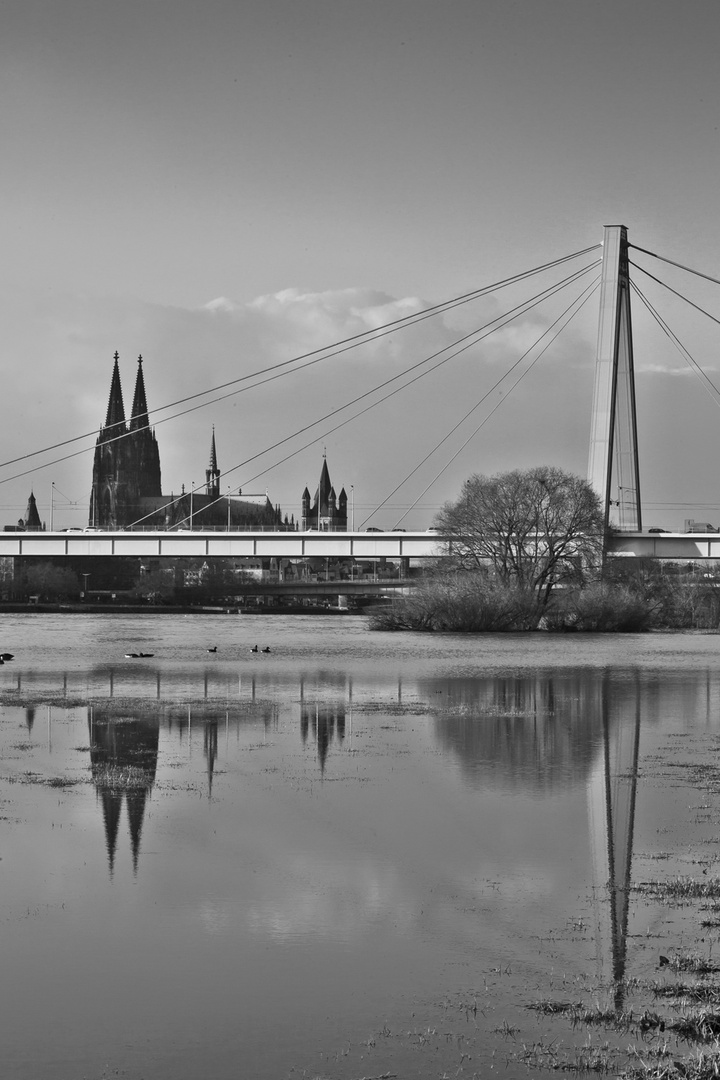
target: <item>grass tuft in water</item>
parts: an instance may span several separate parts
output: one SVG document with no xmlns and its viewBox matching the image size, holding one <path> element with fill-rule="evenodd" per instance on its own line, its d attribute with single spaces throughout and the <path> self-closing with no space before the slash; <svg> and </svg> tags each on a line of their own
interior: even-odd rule
<svg viewBox="0 0 720 1080">
<path fill-rule="evenodd" d="M 720 897 L 720 877 L 708 877 L 702 880 L 688 877 L 678 876 L 677 878 L 660 881 L 639 882 L 632 886 L 633 890 L 642 895 L 652 897 L 666 903 L 677 902 L 681 903 L 686 900 L 702 898 L 706 899 Z"/>
</svg>

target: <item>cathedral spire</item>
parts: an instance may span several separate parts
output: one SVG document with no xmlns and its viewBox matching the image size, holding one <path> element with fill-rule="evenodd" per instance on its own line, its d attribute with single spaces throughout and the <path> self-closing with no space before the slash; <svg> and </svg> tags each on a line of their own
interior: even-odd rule
<svg viewBox="0 0 720 1080">
<path fill-rule="evenodd" d="M 117 350 L 114 355 L 114 363 L 105 427 L 112 427 L 116 429 L 111 433 L 119 435 L 123 433 L 120 429 L 121 425 L 124 429 L 125 421 L 125 416 L 121 385 L 119 369 L 119 355 Z"/>
<path fill-rule="evenodd" d="M 134 431 L 148 426 L 148 412 L 142 363 L 142 355 L 139 355 L 135 389 L 130 422 L 130 430 Z"/>
<path fill-rule="evenodd" d="M 206 471 L 206 480 L 207 494 L 215 499 L 219 498 L 220 492 L 220 471 L 217 464 L 217 457 L 215 437 L 215 430 L 213 425 L 211 441 L 210 456 L 210 462 L 209 467 Z"/>
<path fill-rule="evenodd" d="M 215 438 L 215 429 L 213 424 L 211 441 L 210 462 L 210 470 L 214 473 L 218 471 L 217 462 L 217 458 Z"/>
</svg>

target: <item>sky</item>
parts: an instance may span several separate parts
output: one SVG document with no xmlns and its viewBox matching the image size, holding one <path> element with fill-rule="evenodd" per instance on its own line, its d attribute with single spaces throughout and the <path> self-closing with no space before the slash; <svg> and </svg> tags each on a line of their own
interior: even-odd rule
<svg viewBox="0 0 720 1080">
<path fill-rule="evenodd" d="M 601 242 L 605 224 L 626 224 L 631 243 L 719 279 L 720 81 L 717 77 L 720 7 L 715 0 L 437 0 L 206 0 L 202 4 L 173 0 L 4 0 L 0 22 L 0 232 L 4 257 L 0 264 L 0 524 L 23 515 L 31 489 L 47 527 L 80 527 L 87 521 L 94 438 L 105 417 L 114 354 L 117 349 L 127 409 L 131 403 L 138 354 L 142 354 L 151 420 L 156 426 L 165 492 L 202 483 L 214 424 L 223 486 L 264 493 L 297 518 L 304 486 L 315 490 L 325 452 L 333 484 L 351 497 L 356 525 L 426 528 L 442 503 L 457 497 L 465 477 L 546 463 L 586 475 L 597 325 L 597 292 L 513 391 L 491 388 L 565 306 L 542 307 L 351 422 L 316 421 L 503 312 L 511 292 L 482 300 L 173 419 L 160 408 Z M 645 523 L 682 527 L 686 518 L 720 522 L 718 407 L 664 334 L 633 298 L 641 480 Z M 640 276 L 638 282 L 703 370 L 720 384 L 717 324 Z M 720 319 L 719 287 L 644 258 L 644 265 Z M 471 419 L 430 454 L 474 405 Z M 81 435 L 87 438 L 43 454 L 36 452 Z"/>
</svg>

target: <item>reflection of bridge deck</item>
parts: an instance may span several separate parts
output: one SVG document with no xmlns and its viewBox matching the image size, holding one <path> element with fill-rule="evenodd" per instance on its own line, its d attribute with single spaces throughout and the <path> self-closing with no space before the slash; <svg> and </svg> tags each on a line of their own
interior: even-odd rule
<svg viewBox="0 0 720 1080">
<path fill-rule="evenodd" d="M 433 531 L 413 532 L 302 532 L 285 531 L 221 532 L 188 530 L 163 532 L 121 531 L 0 533 L 0 556 L 22 557 L 37 556 L 46 557 L 69 556 L 203 557 L 314 558 L 342 557 L 360 560 L 430 557 L 442 553 L 446 546 L 442 537 Z"/>
</svg>

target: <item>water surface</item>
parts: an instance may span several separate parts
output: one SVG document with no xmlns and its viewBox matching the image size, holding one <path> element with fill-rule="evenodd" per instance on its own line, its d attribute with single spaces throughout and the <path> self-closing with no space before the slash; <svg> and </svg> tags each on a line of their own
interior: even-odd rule
<svg viewBox="0 0 720 1080">
<path fill-rule="evenodd" d="M 358 617 L 33 615 L 2 617 L 0 647 L 16 657 L 0 668 L 0 850 L 3 971 L 0 1020 L 5 1076 L 25 1080 L 94 1078 L 315 1077 L 485 1075 L 492 1066 L 511 1076 L 528 1075 L 506 1033 L 511 1026 L 540 1039 L 548 1026 L 526 1008 L 558 980 L 616 997 L 623 977 L 651 972 L 657 960 L 634 926 L 629 880 L 666 849 L 668 833 L 688 828 L 688 844 L 711 840 L 715 825 L 687 821 L 687 792 L 648 775 L 674 738 L 717 738 L 720 709 L 720 638 L 710 635 L 604 637 L 532 635 L 464 636 L 372 633 Z M 126 659 L 125 652 L 152 652 L 147 659 Z"/>
</svg>

